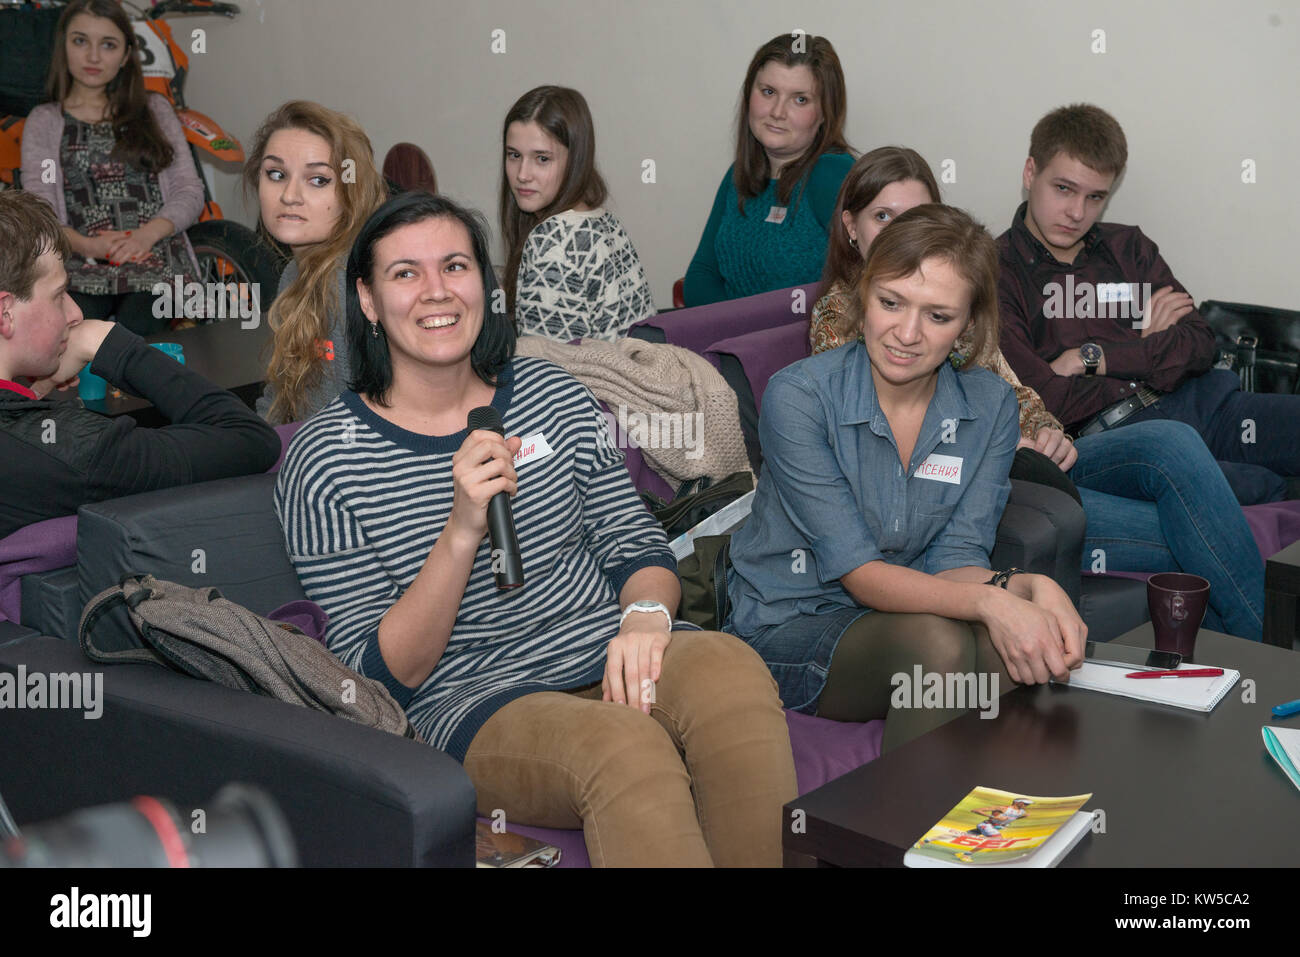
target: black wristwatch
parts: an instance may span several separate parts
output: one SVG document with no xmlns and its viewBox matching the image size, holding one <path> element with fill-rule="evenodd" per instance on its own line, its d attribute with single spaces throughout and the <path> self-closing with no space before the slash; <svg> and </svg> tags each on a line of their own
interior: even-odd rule
<svg viewBox="0 0 1300 957">
<path fill-rule="evenodd" d="M 1080 346 L 1080 355 L 1085 368 L 1084 376 L 1096 376 L 1103 357 L 1103 352 L 1100 346 L 1095 343 L 1089 342 Z"/>
<path fill-rule="evenodd" d="M 991 579 L 986 584 L 1001 588 L 1005 590 L 1008 588 L 1008 582 L 1011 577 L 1016 574 L 1025 574 L 1022 570 L 1016 567 L 1012 567 L 1004 571 L 995 573 Z"/>
</svg>

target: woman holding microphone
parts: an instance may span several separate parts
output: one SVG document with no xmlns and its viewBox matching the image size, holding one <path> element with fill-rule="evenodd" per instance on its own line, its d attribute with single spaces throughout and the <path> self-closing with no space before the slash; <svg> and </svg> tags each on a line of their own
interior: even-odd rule
<svg viewBox="0 0 1300 957">
<path fill-rule="evenodd" d="M 496 287 L 481 219 L 441 197 L 409 192 L 386 203 L 362 226 L 348 262 L 348 323 L 357 381 L 295 435 L 277 485 L 276 501 L 289 553 L 307 594 L 331 616 L 327 644 L 346 664 L 386 685 L 425 739 L 463 762 L 476 788 L 482 813 L 503 809 L 509 821 L 551 827 L 583 827 L 593 865 L 780 865 L 780 807 L 796 793 L 786 722 L 770 675 L 757 655 L 728 634 L 670 631 L 680 588 L 664 533 L 637 497 L 597 404 L 586 387 L 546 360 L 515 356 L 511 320 L 488 307 Z M 522 557 L 523 586 L 498 588 L 501 558 L 487 535 L 489 501 L 508 494 Z M 504 434 L 466 424 L 485 407 L 499 415 Z"/>
</svg>

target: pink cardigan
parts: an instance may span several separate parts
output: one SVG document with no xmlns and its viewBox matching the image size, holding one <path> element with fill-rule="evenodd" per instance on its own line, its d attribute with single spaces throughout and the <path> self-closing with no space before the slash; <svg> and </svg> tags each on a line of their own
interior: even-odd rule
<svg viewBox="0 0 1300 957">
<path fill-rule="evenodd" d="M 22 131 L 22 188 L 48 202 L 53 208 L 60 222 L 67 225 L 68 221 L 60 160 L 60 149 L 64 126 L 64 115 L 60 103 L 39 104 L 28 116 Z M 146 98 L 161 130 L 174 149 L 174 161 L 157 175 L 164 204 L 156 215 L 173 223 L 177 232 L 183 232 L 197 221 L 204 207 L 204 190 L 181 125 L 170 102 L 158 94 L 150 93 Z M 56 182 L 48 183 L 42 181 L 42 163 L 47 159 L 55 160 Z M 185 241 L 193 261 L 193 252 L 187 237 Z"/>
</svg>

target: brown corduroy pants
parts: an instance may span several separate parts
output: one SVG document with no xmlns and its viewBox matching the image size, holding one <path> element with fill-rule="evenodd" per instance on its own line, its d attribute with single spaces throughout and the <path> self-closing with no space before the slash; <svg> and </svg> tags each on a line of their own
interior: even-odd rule
<svg viewBox="0 0 1300 957">
<path fill-rule="evenodd" d="M 666 651 L 650 715 L 633 706 L 601 701 L 601 686 L 574 692 L 545 692 L 526 695 L 504 706 L 479 729 L 463 763 L 476 788 L 480 814 L 504 809 L 506 821 L 534 826 L 583 829 L 592 866 L 781 866 L 782 806 L 796 796 L 796 780 L 787 727 L 774 680 L 760 656 L 739 639 L 719 632 L 677 631 Z"/>
</svg>

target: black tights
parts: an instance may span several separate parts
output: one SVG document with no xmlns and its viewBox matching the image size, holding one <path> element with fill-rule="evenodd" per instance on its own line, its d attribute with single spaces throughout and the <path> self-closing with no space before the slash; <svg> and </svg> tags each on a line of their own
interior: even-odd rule
<svg viewBox="0 0 1300 957">
<path fill-rule="evenodd" d="M 151 292 L 141 292 L 112 295 L 94 295 L 71 291 L 70 295 L 82 311 L 84 318 L 93 319 L 115 318 L 117 322 L 141 336 L 145 336 L 163 332 L 169 328 L 170 317 L 166 316 L 159 318 L 154 316 L 153 309 L 155 298 Z"/>
<path fill-rule="evenodd" d="M 983 625 L 952 620 L 929 614 L 872 612 L 857 619 L 842 636 L 831 659 L 827 680 L 818 702 L 817 715 L 835 720 L 860 722 L 886 717 L 882 751 L 887 751 L 966 712 L 967 708 L 914 707 L 892 708 L 894 686 L 889 677 L 904 673 L 912 683 L 915 665 L 920 664 L 922 673 L 967 674 L 997 676 L 996 695 L 1004 694 L 1015 687 Z"/>
</svg>

